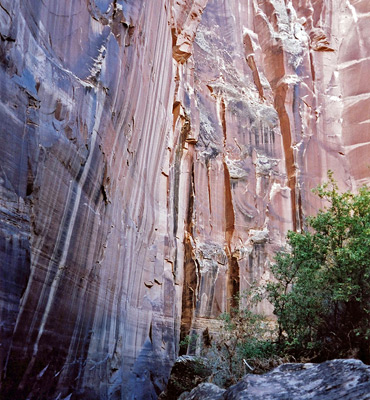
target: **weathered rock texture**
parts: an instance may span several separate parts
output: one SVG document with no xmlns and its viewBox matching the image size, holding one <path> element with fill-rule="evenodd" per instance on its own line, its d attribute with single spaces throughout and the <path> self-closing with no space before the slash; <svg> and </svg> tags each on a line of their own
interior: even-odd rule
<svg viewBox="0 0 370 400">
<path fill-rule="evenodd" d="M 370 400 L 370 367 L 365 365 L 360 360 L 334 360 L 319 364 L 285 364 L 264 375 L 246 375 L 240 382 L 226 390 L 222 390 L 215 385 L 208 383 L 203 383 L 186 395 L 182 395 L 181 400 L 288 400 L 297 399 L 334 400 L 338 399 L 349 400 Z"/>
<path fill-rule="evenodd" d="M 178 357 L 172 367 L 166 390 L 160 394 L 159 399 L 164 400 L 170 400 L 177 399 L 184 392 L 189 393 L 194 388 L 200 384 L 208 380 L 212 373 L 211 365 L 206 358 L 195 356 L 186 355 Z"/>
<path fill-rule="evenodd" d="M 370 86 L 367 74 L 370 57 L 370 3 L 366 0 L 87 0 L 0 0 L 0 181 L 1 338 L 0 359 L 3 397 L 16 399 L 131 398 L 154 398 L 162 391 L 178 349 L 179 336 L 212 328 L 216 315 L 230 307 L 230 297 L 256 280 L 269 279 L 268 261 L 274 251 L 282 245 L 286 230 L 303 227 L 304 217 L 321 206 L 309 191 L 332 169 L 343 188 L 354 189 L 368 180 Z"/>
</svg>

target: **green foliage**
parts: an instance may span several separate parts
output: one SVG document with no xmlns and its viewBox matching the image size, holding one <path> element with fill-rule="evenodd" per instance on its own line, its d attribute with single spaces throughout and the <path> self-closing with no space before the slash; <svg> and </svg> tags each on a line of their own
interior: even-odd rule
<svg viewBox="0 0 370 400">
<path fill-rule="evenodd" d="M 370 362 L 370 190 L 363 186 L 356 195 L 350 192 L 340 193 L 331 172 L 328 172 L 329 181 L 313 190 L 320 198 L 326 200 L 328 206 L 314 217 L 307 218 L 308 230 L 300 233 L 290 231 L 287 236 L 289 251 L 278 253 L 272 268 L 276 281 L 267 285 L 268 298 L 274 306 L 274 312 L 278 319 L 279 337 L 278 342 L 282 349 L 298 357 L 306 357 L 319 360 L 336 357 L 357 356 L 366 362 Z"/>
<path fill-rule="evenodd" d="M 188 349 L 195 349 L 196 347 L 197 342 L 198 338 L 198 335 L 194 333 L 185 336 L 184 339 L 179 342 L 180 350 L 180 354 L 186 354 Z"/>
<path fill-rule="evenodd" d="M 276 355 L 276 346 L 273 339 L 276 337 L 274 324 L 267 320 L 263 315 L 254 313 L 250 309 L 253 303 L 259 301 L 259 295 L 249 293 L 242 296 L 248 303 L 247 307 L 243 308 L 239 307 L 240 298 L 236 299 L 237 306 L 231 310 L 231 313 L 223 313 L 220 317 L 221 324 L 221 329 L 218 335 L 214 338 L 212 347 L 207 353 L 213 372 L 212 381 L 221 387 L 227 387 L 235 383 L 246 373 L 252 372 L 257 373 L 264 372 L 278 365 L 281 361 Z"/>
<path fill-rule="evenodd" d="M 195 339 L 193 335 L 193 337 L 189 335 L 186 335 L 183 340 L 182 339 L 179 343 L 180 346 L 188 346 L 194 341 L 196 341 L 196 337 Z"/>
</svg>

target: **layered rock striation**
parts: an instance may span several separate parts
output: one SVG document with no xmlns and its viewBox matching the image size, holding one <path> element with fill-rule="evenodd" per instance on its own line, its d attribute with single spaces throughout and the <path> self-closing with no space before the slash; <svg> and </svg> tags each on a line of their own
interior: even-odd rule
<svg viewBox="0 0 370 400">
<path fill-rule="evenodd" d="M 370 58 L 369 28 L 370 6 L 367 0 L 242 0 L 112 0 L 66 1 L 0 0 L 0 160 L 0 231 L 1 393 L 4 398 L 31 399 L 81 399 L 155 398 L 163 391 L 172 364 L 178 353 L 180 337 L 213 329 L 218 315 L 232 306 L 231 297 L 254 282 L 269 279 L 268 264 L 274 251 L 282 246 L 287 230 L 304 228 L 304 217 L 322 206 L 309 190 L 325 178 L 327 169 L 332 169 L 342 188 L 352 190 L 369 181 L 369 88 L 366 68 Z"/>
</svg>

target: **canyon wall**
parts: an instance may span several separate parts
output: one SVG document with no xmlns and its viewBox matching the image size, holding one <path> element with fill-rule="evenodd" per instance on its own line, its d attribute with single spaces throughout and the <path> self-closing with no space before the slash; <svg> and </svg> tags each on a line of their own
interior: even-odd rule
<svg viewBox="0 0 370 400">
<path fill-rule="evenodd" d="M 327 170 L 332 169 L 341 188 L 354 190 L 369 180 L 370 112 L 370 84 L 367 76 L 370 60 L 370 3 L 366 0 L 229 0 L 0 0 L 0 261 L 0 343 L 1 396 L 11 399 L 155 399 L 165 387 L 171 365 L 178 354 L 180 337 L 215 329 L 217 315 L 232 307 L 232 296 L 255 282 L 270 279 L 268 267 L 274 252 L 283 245 L 287 229 L 304 229 L 304 218 L 322 206 L 309 190 L 325 179 Z M 261 305 L 266 312 L 272 312 L 268 304 Z"/>
</svg>

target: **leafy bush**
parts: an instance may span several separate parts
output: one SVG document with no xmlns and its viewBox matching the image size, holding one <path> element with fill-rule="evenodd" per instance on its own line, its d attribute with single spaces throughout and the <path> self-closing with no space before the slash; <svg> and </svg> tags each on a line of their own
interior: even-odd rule
<svg viewBox="0 0 370 400">
<path fill-rule="evenodd" d="M 220 387 L 227 387 L 235 383 L 244 375 L 249 372 L 258 373 L 264 372 L 278 365 L 282 362 L 281 358 L 277 356 L 276 345 L 275 346 L 276 330 L 274 324 L 261 314 L 256 314 L 250 310 L 251 304 L 246 308 L 239 308 L 239 305 L 232 309 L 231 313 L 225 313 L 220 316 L 222 325 L 220 331 L 217 336 L 213 338 L 212 346 L 206 353 L 212 367 L 212 381 Z M 251 299 L 250 293 L 244 297 Z M 239 298 L 235 301 L 239 304 Z"/>
<path fill-rule="evenodd" d="M 328 205 L 324 210 L 320 210 L 316 216 L 307 219 L 309 229 L 303 232 L 288 232 L 287 239 L 290 250 L 277 254 L 272 270 L 276 281 L 267 285 L 268 297 L 274 307 L 274 312 L 278 320 L 278 343 L 283 350 L 297 357 L 306 357 L 319 361 L 326 359 L 350 356 L 359 358 L 366 362 L 370 362 L 370 190 L 363 186 L 356 195 L 348 192 L 340 194 L 332 173 L 328 172 L 329 182 L 318 187 L 315 192 L 320 198 L 326 200 Z"/>
</svg>

